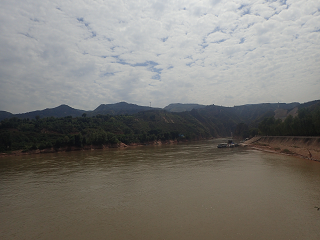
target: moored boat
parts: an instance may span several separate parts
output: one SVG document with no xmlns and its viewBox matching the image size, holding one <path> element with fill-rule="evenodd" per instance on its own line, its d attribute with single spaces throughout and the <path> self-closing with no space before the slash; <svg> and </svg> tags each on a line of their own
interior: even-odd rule
<svg viewBox="0 0 320 240">
<path fill-rule="evenodd" d="M 221 143 L 217 145 L 217 148 L 231 148 L 239 146 L 238 144 L 233 142 L 233 140 L 228 140 L 228 142 L 226 143 Z"/>
<path fill-rule="evenodd" d="M 221 143 L 217 145 L 217 148 L 227 148 L 228 146 L 228 144 L 226 143 Z"/>
</svg>

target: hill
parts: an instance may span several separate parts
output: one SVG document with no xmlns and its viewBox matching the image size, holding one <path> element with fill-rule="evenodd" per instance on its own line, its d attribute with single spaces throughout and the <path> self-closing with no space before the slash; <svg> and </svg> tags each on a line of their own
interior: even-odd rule
<svg viewBox="0 0 320 240">
<path fill-rule="evenodd" d="M 83 115 L 89 117 L 93 117 L 99 115 L 110 115 L 114 116 L 121 115 L 133 115 L 141 112 L 152 111 L 164 111 L 174 113 L 176 113 L 182 117 L 189 117 L 191 116 L 207 128 L 212 136 L 230 136 L 232 132 L 234 132 L 239 124 L 244 124 L 245 128 L 258 128 L 259 124 L 266 118 L 274 117 L 276 119 L 283 121 L 289 116 L 295 117 L 298 116 L 299 109 L 307 108 L 311 110 L 320 103 L 320 100 L 313 101 L 301 104 L 296 102 L 290 103 L 272 103 L 252 104 L 230 107 L 226 107 L 214 105 L 185 104 L 177 103 L 168 105 L 164 109 L 154 108 L 121 102 L 113 104 L 102 104 L 92 111 L 86 111 L 73 108 L 67 105 L 62 105 L 55 108 L 41 110 L 19 114 L 13 114 L 3 111 L 0 112 L 0 120 L 7 118 L 16 117 L 20 119 L 35 119 L 37 116 L 41 118 L 50 117 L 56 117 L 56 118 L 69 116 L 74 117 L 79 117 Z"/>
<path fill-rule="evenodd" d="M 164 110 L 151 110 L 137 113 L 133 115 L 99 115 L 92 117 L 70 117 L 56 118 L 52 117 L 48 118 L 24 119 L 14 118 L 3 120 L 0 125 L 0 152 L 23 150 L 25 151 L 50 148 L 58 149 L 75 147 L 80 148 L 90 146 L 101 146 L 107 144 L 117 144 L 120 142 L 127 144 L 143 144 L 158 141 L 203 139 L 211 137 L 210 128 L 196 119 L 188 112 L 181 114 L 168 112 Z"/>
<path fill-rule="evenodd" d="M 242 120 L 244 123 L 249 124 L 257 119 L 258 119 L 265 116 L 265 115 L 276 114 L 275 112 L 276 110 L 280 111 L 283 110 L 287 113 L 287 111 L 292 109 L 300 105 L 300 103 L 295 102 L 293 103 L 288 103 L 290 104 L 284 103 L 268 103 L 254 104 L 250 104 L 239 106 L 235 106 L 234 108 L 235 114 L 239 116 Z"/>
<path fill-rule="evenodd" d="M 0 121 L 4 119 L 14 117 L 14 114 L 11 113 L 6 111 L 0 111 Z"/>
<path fill-rule="evenodd" d="M 74 109 L 66 105 L 62 105 L 56 108 L 17 115 L 22 118 L 15 117 L 3 120 L 0 124 L 0 150 L 4 152 L 24 149 L 25 151 L 38 149 L 53 148 L 58 149 L 62 147 L 67 148 L 75 147 L 79 148 L 92 145 L 116 144 L 120 142 L 127 144 L 139 143 L 143 144 L 158 141 L 204 139 L 214 137 L 224 137 L 237 136 L 243 138 L 257 134 L 288 136 L 320 136 L 320 100 L 302 104 L 282 104 L 285 109 L 280 109 L 278 104 L 261 104 L 227 107 L 212 105 L 190 111 L 176 112 L 170 112 L 160 109 L 155 109 L 144 111 L 139 110 L 150 109 L 132 104 L 122 103 L 100 106 L 92 112 Z M 283 121 L 275 118 L 277 112 L 285 113 L 286 110 L 288 115 Z M 288 114 L 298 108 L 296 117 Z M 126 114 L 131 111 L 139 111 L 133 114 Z M 103 112 L 112 114 L 99 114 Z M 90 113 L 94 115 L 89 117 Z"/>
<path fill-rule="evenodd" d="M 121 102 L 113 104 L 102 104 L 92 111 L 88 111 L 76 109 L 64 104 L 54 108 L 48 108 L 43 110 L 39 110 L 25 113 L 17 114 L 13 114 L 9 112 L 4 111 L 0 111 L 0 121 L 7 118 L 16 117 L 20 119 L 28 118 L 31 119 L 35 119 L 38 115 L 40 118 L 49 117 L 67 117 L 65 116 L 80 117 L 84 113 L 88 116 L 105 115 L 107 114 L 112 115 L 127 115 L 125 114 L 131 115 L 142 111 L 155 110 L 162 110 L 159 108 L 154 108 L 136 105 L 137 104 L 131 104 L 124 102 Z"/>
<path fill-rule="evenodd" d="M 102 104 L 96 108 L 96 109 L 89 113 L 89 116 L 94 116 L 98 114 L 102 114 L 117 115 L 124 115 L 126 114 L 131 115 L 139 112 L 159 109 L 145 106 L 140 106 L 135 104 L 131 104 L 124 102 L 118 102 L 120 103 L 110 104 Z"/>
<path fill-rule="evenodd" d="M 49 117 L 63 117 L 67 116 L 78 117 L 87 111 L 75 109 L 67 105 L 60 105 L 60 106 L 53 108 L 48 108 L 43 110 L 39 110 L 25 113 L 18 114 L 14 114 L 13 116 L 21 119 L 27 118 L 32 119 L 36 118 L 38 115 L 40 118 Z"/>
<path fill-rule="evenodd" d="M 206 105 L 194 104 L 186 104 L 176 103 L 172 103 L 174 104 L 169 104 L 169 105 L 163 108 L 163 109 L 168 111 L 171 112 L 178 112 L 191 111 L 193 109 L 197 109 L 206 107 Z"/>
<path fill-rule="evenodd" d="M 171 112 L 181 112 L 194 110 L 201 110 L 200 112 L 204 113 L 206 111 L 210 111 L 204 115 L 211 115 L 215 112 L 216 116 L 217 109 L 222 110 L 223 115 L 230 114 L 231 119 L 235 117 L 240 121 L 248 125 L 252 124 L 255 125 L 256 120 L 266 116 L 274 116 L 277 118 L 284 119 L 289 115 L 296 116 L 298 108 L 301 108 L 311 106 L 319 102 L 320 100 L 314 101 L 302 104 L 294 102 L 295 103 L 273 103 L 251 104 L 231 107 L 227 107 L 212 105 L 207 106 L 198 104 L 184 104 L 178 103 L 170 104 L 162 109 Z M 68 116 L 77 117 L 85 113 L 89 117 L 95 116 L 99 114 L 103 115 L 107 114 L 112 115 L 131 115 L 139 112 L 153 110 L 161 110 L 161 108 L 155 108 L 122 102 L 113 104 L 102 104 L 92 111 L 88 111 L 75 109 L 67 105 L 61 105 L 55 108 L 51 108 L 18 114 L 14 114 L 4 111 L 0 111 L 0 121 L 7 118 L 16 117 L 21 119 L 26 118 L 34 119 L 37 115 L 41 118 L 46 117 L 64 117 Z"/>
</svg>

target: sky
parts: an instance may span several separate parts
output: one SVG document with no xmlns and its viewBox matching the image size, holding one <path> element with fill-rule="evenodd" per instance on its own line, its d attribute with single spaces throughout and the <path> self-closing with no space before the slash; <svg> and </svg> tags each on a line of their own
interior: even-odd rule
<svg viewBox="0 0 320 240">
<path fill-rule="evenodd" d="M 22 113 L 56 107 L 62 104 L 66 104 L 76 109 L 93 110 L 101 104 L 115 103 L 124 101 L 144 106 L 164 107 L 172 103 L 196 103 L 200 104 L 229 106 L 260 103 L 293 102 L 306 102 L 320 99 L 320 0 L 234 0 L 170 0 L 0 0 L 0 109 L 14 113 Z"/>
</svg>

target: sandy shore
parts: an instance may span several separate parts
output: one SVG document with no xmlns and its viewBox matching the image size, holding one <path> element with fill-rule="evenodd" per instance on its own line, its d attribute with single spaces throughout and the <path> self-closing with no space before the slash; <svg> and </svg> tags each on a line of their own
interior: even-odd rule
<svg viewBox="0 0 320 240">
<path fill-rule="evenodd" d="M 320 137 L 289 137 L 267 136 L 262 137 L 256 137 L 249 140 L 243 143 L 242 146 L 247 146 L 256 149 L 270 152 L 274 153 L 290 155 L 304 158 L 320 162 Z"/>
</svg>

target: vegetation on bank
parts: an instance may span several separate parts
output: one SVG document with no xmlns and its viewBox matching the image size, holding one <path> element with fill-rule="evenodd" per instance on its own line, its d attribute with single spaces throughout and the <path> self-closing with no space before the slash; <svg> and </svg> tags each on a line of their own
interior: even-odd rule
<svg viewBox="0 0 320 240">
<path fill-rule="evenodd" d="M 38 116 L 34 119 L 13 117 L 8 119 L 2 120 L 0 124 L 0 152 L 8 152 L 18 150 L 26 151 L 40 149 L 74 147 L 80 148 L 92 145 L 100 145 L 117 144 L 121 142 L 125 144 L 141 143 L 141 144 L 155 141 L 207 139 L 213 137 L 229 137 L 232 135 L 239 138 L 245 138 L 257 135 L 290 136 L 320 136 L 320 102 L 300 109 L 296 118 L 290 115 L 283 120 L 275 119 L 273 111 L 259 111 L 252 114 L 243 111 L 240 106 L 236 113 L 233 108 L 222 107 L 213 105 L 203 108 L 182 112 L 168 112 L 164 110 L 156 110 L 144 111 L 131 115 L 104 115 L 88 116 L 84 112 L 81 117 L 45 117 L 41 118 Z M 250 106 L 249 107 L 256 108 L 256 106 Z"/>
<path fill-rule="evenodd" d="M 320 136 L 320 104 L 319 103 L 307 107 L 299 108 L 297 116 L 288 115 L 284 120 L 278 119 L 275 118 L 274 113 L 267 112 L 263 118 L 259 118 L 253 121 L 248 125 L 242 122 L 237 125 L 234 131 L 234 135 L 243 138 L 251 137 L 256 135 L 273 136 Z"/>
<path fill-rule="evenodd" d="M 172 114 L 165 111 L 147 111 L 132 115 L 119 115 L 115 116 L 107 115 L 99 115 L 92 117 L 88 117 L 84 113 L 82 117 L 70 117 L 57 118 L 51 117 L 31 119 L 24 119 L 12 118 L 3 120 L 0 125 L 0 152 L 19 150 L 24 150 L 24 151 L 49 148 L 74 147 L 82 147 L 88 145 L 95 145 L 116 144 L 121 142 L 126 144 L 137 143 L 145 143 L 153 141 L 180 140 L 202 138 L 207 138 L 211 136 L 209 130 L 190 115 L 181 116 L 181 114 Z"/>
<path fill-rule="evenodd" d="M 259 125 L 259 129 L 262 135 L 277 136 L 320 136 L 320 106 L 316 106 L 318 107 L 314 109 L 306 108 L 299 109 L 298 116 L 294 117 L 290 115 L 283 121 L 279 119 L 275 119 L 274 117 L 265 118 Z"/>
</svg>

